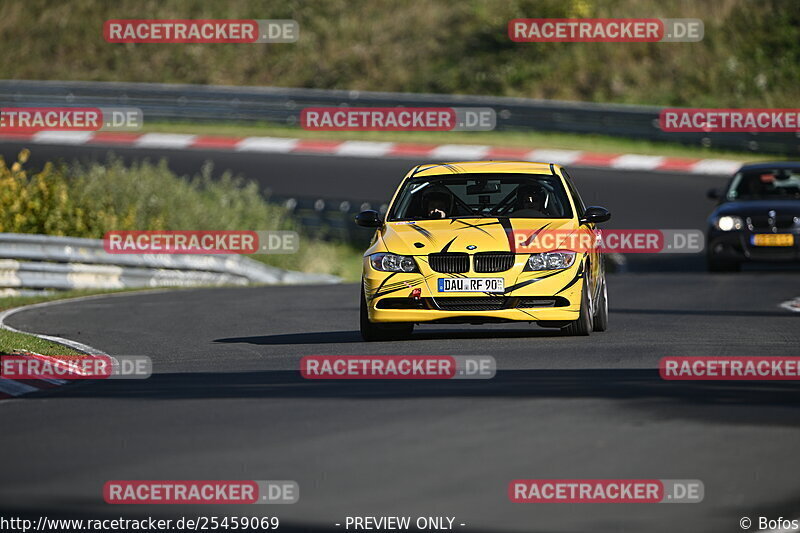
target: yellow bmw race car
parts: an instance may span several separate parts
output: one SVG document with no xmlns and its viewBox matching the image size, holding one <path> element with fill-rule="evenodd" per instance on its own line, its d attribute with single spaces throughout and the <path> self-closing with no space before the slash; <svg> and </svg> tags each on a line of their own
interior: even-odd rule
<svg viewBox="0 0 800 533">
<path fill-rule="evenodd" d="M 357 225 L 377 228 L 363 261 L 360 327 L 363 338 L 368 341 L 400 339 L 412 334 L 415 323 L 482 323 L 519 321 L 534 322 L 541 326 L 560 328 L 567 335 L 587 335 L 592 331 L 605 331 L 608 321 L 608 306 L 604 267 L 595 232 L 595 224 L 607 221 L 611 214 L 603 207 L 585 207 L 566 170 L 555 164 L 524 162 L 483 161 L 418 165 L 406 175 L 392 198 L 384 221 L 376 211 L 363 211 L 356 216 Z"/>
</svg>

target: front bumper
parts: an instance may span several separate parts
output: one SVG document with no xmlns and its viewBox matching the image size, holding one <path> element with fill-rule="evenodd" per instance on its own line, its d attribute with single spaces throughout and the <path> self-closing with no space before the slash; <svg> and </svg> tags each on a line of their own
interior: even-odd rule
<svg viewBox="0 0 800 533">
<path fill-rule="evenodd" d="M 791 232 L 794 236 L 794 246 L 754 246 L 752 238 L 756 233 L 748 231 L 735 231 L 723 232 L 713 228 L 708 231 L 707 246 L 707 252 L 710 257 L 723 260 L 743 262 L 752 261 L 775 262 L 800 262 L 800 234 L 796 232 Z M 790 232 L 781 232 L 785 234 Z"/>
<path fill-rule="evenodd" d="M 534 322 L 539 321 L 573 321 L 579 318 L 584 264 L 579 260 L 569 269 L 529 272 L 522 271 L 529 255 L 520 254 L 513 268 L 504 272 L 488 274 L 471 271 L 461 274 L 450 274 L 434 272 L 426 269 L 426 265 L 420 264 L 421 273 L 388 273 L 374 270 L 366 258 L 364 262 L 363 286 L 370 322 L 435 322 L 472 323 L 518 321 Z M 505 294 L 496 294 L 458 292 L 438 293 L 438 279 L 453 277 L 500 277 L 504 278 Z M 419 290 L 415 297 L 415 288 Z"/>
</svg>

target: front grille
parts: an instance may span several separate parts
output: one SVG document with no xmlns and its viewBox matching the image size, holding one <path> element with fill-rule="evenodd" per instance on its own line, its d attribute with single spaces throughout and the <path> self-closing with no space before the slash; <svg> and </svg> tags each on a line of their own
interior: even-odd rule
<svg viewBox="0 0 800 533">
<path fill-rule="evenodd" d="M 751 226 L 753 231 L 762 232 L 772 232 L 773 229 L 773 225 L 769 223 L 769 217 L 765 215 L 759 215 L 757 216 L 752 216 L 748 217 L 748 221 Z M 778 214 L 775 218 L 774 223 L 774 227 L 778 229 L 788 229 L 794 227 L 794 217 L 791 215 L 782 215 Z"/>
<path fill-rule="evenodd" d="M 507 299 L 504 297 L 438 297 L 434 299 L 440 309 L 450 311 L 491 311 L 504 309 Z"/>
<path fill-rule="evenodd" d="M 469 255 L 465 253 L 436 253 L 428 255 L 430 268 L 434 271 L 442 273 L 465 273 L 469 271 Z"/>
<path fill-rule="evenodd" d="M 494 273 L 507 271 L 513 267 L 515 260 L 515 254 L 508 252 L 481 252 L 474 255 L 474 271 L 480 273 Z"/>
</svg>

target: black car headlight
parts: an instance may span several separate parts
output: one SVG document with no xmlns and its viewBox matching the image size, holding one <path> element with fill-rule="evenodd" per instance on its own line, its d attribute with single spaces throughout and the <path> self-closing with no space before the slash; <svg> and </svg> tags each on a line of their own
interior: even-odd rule
<svg viewBox="0 0 800 533">
<path fill-rule="evenodd" d="M 533 253 L 529 258 L 524 269 L 526 271 L 535 271 L 548 270 L 565 269 L 570 267 L 574 264 L 576 256 L 576 252 L 572 251 L 553 251 L 555 252 Z"/>
<path fill-rule="evenodd" d="M 744 226 L 744 222 L 742 218 L 737 216 L 732 216 L 726 215 L 716 218 L 714 221 L 714 225 L 718 230 L 724 231 L 741 230 Z"/>
<path fill-rule="evenodd" d="M 419 272 L 414 259 L 410 256 L 405 256 L 382 252 L 369 255 L 370 263 L 375 270 L 389 272 L 403 272 L 408 273 Z"/>
</svg>

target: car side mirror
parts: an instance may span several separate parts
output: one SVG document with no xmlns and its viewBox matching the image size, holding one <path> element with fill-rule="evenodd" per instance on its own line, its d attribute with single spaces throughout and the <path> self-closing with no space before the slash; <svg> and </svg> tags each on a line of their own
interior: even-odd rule
<svg viewBox="0 0 800 533">
<path fill-rule="evenodd" d="M 720 191 L 716 188 L 712 188 L 707 191 L 706 195 L 708 199 L 716 200 L 720 199 L 721 195 Z"/>
<path fill-rule="evenodd" d="M 367 210 L 361 212 L 355 217 L 355 221 L 357 225 L 364 227 L 380 227 L 382 224 L 379 213 L 373 210 Z"/>
<path fill-rule="evenodd" d="M 587 224 L 592 223 L 596 224 L 608 221 L 611 217 L 611 213 L 606 208 L 598 206 L 592 206 L 586 208 L 584 215 L 580 219 L 580 224 Z"/>
</svg>

